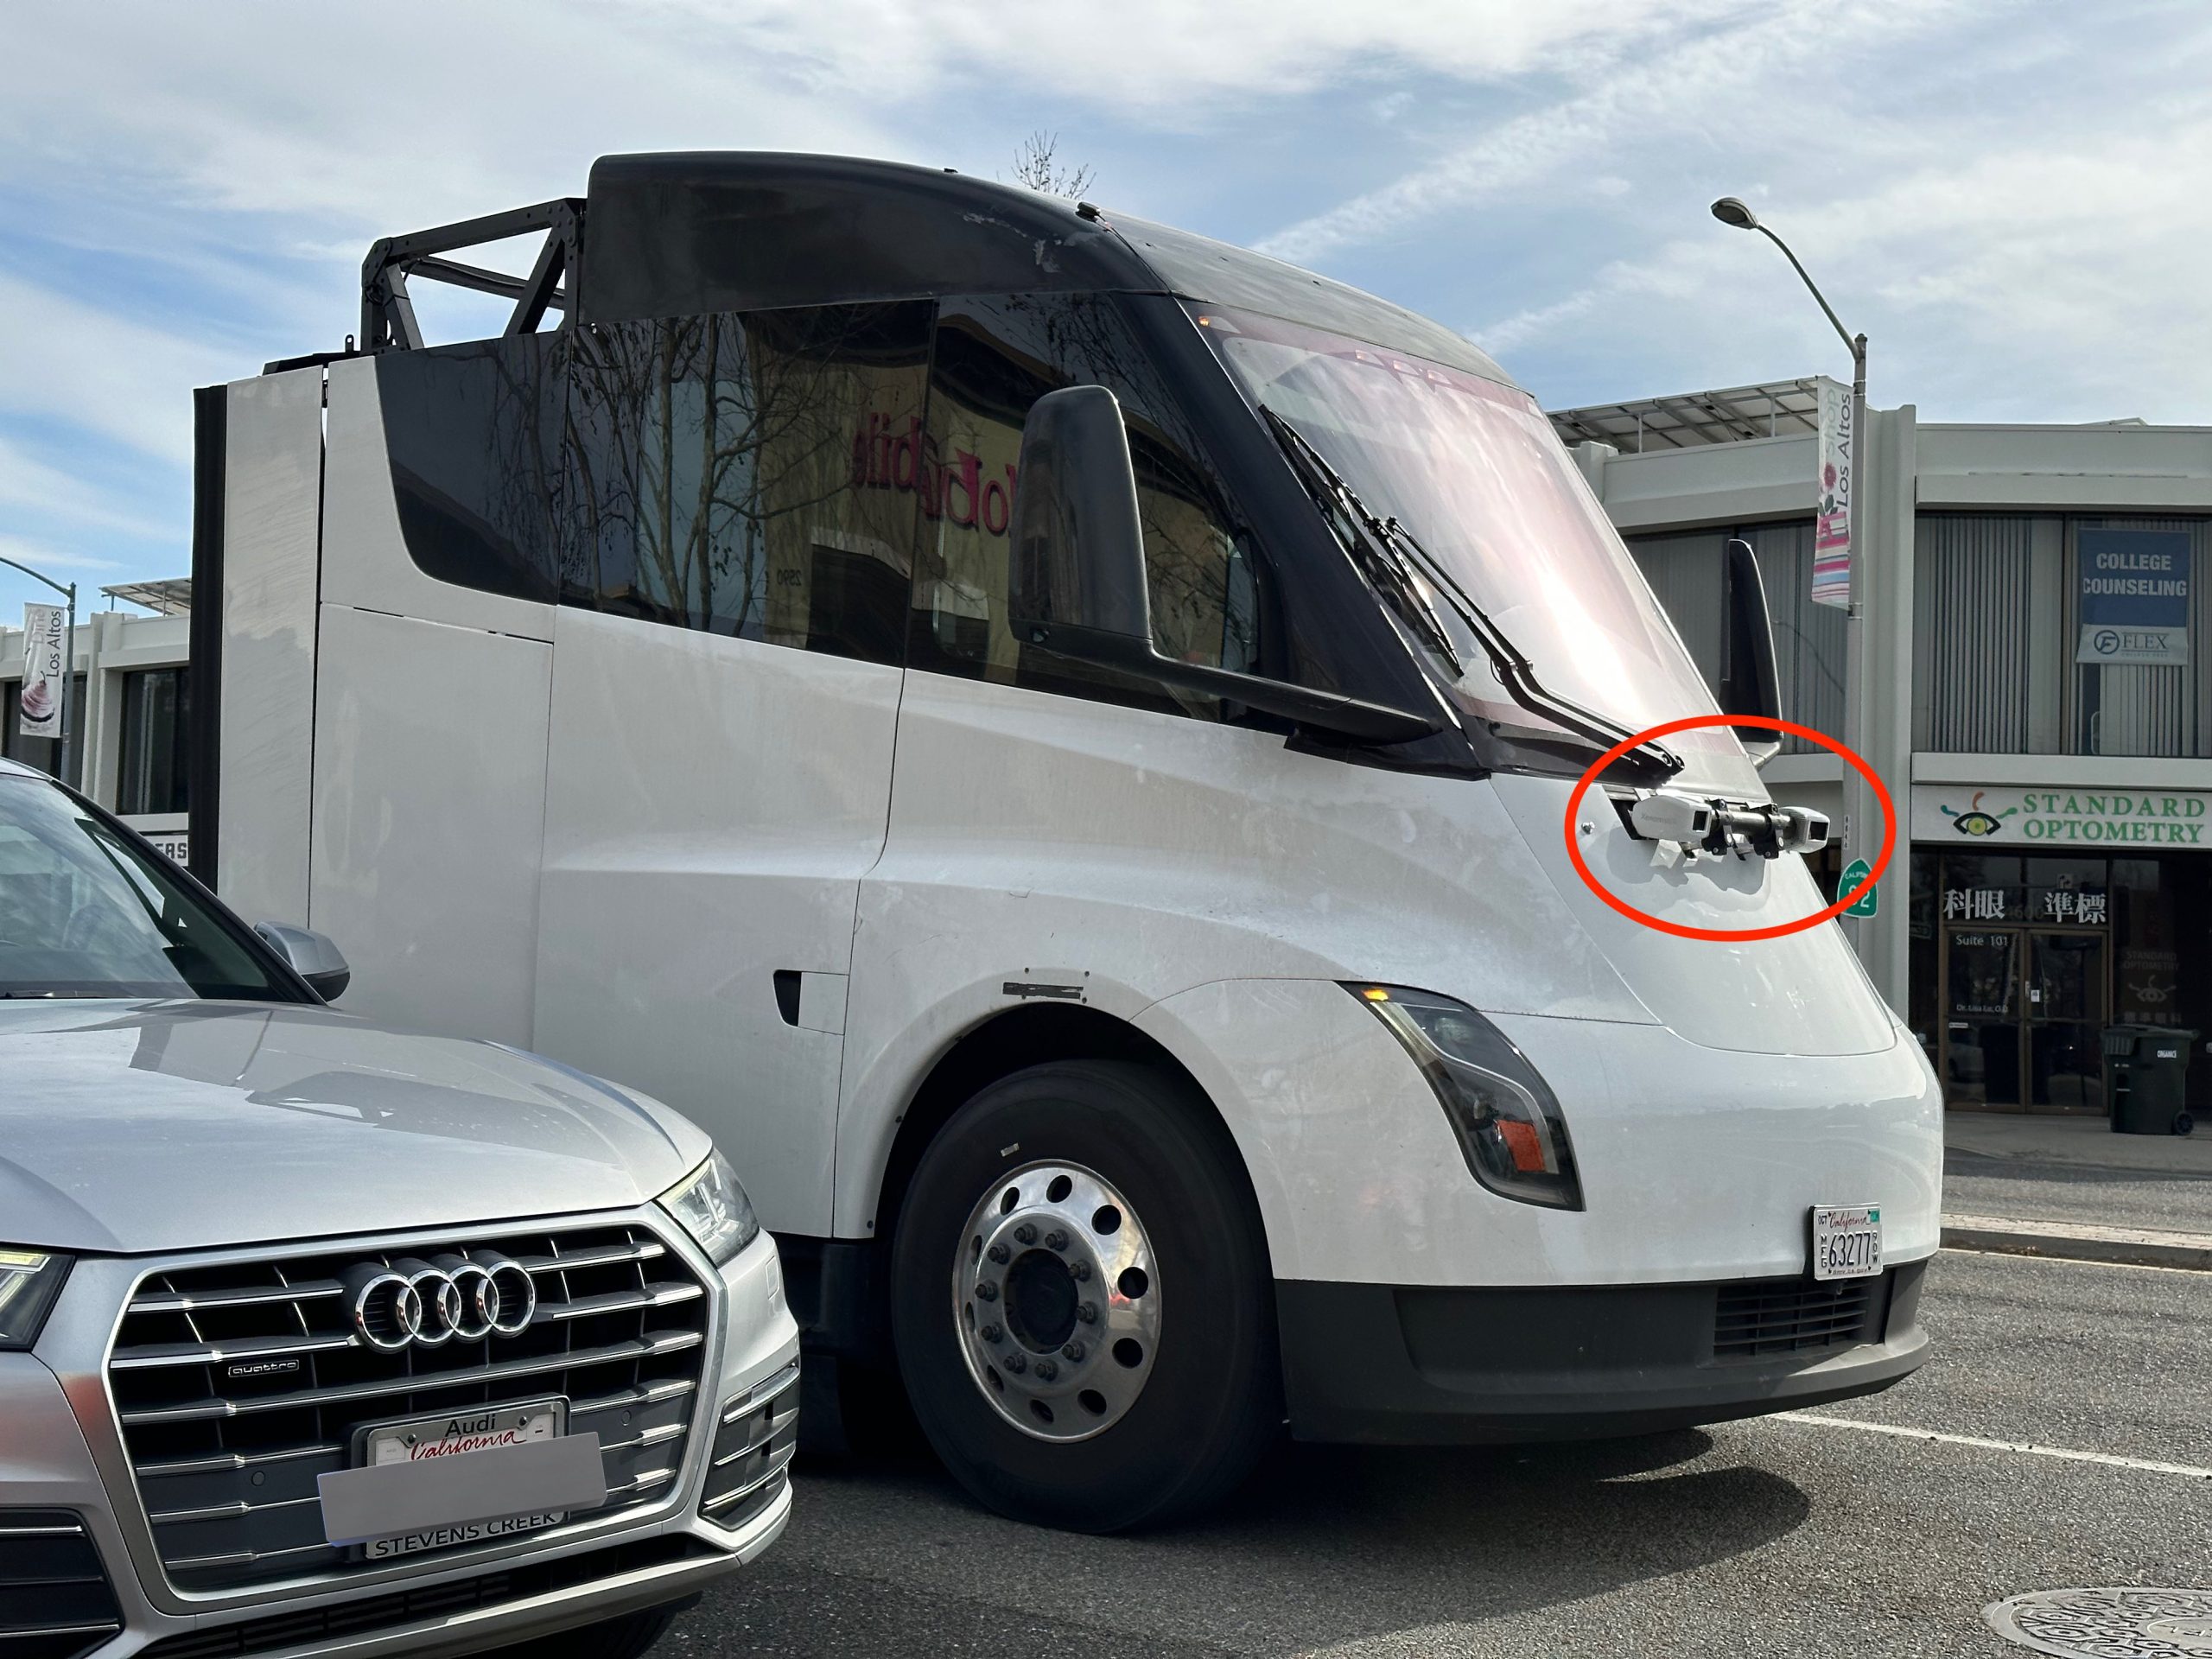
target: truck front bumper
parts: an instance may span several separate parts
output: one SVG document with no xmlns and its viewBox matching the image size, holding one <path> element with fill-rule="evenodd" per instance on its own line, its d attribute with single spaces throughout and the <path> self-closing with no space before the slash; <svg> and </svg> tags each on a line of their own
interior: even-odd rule
<svg viewBox="0 0 2212 1659">
<path fill-rule="evenodd" d="M 1821 1404 L 1885 1389 L 1916 1370 L 1929 1351 L 1917 1314 L 1925 1259 L 1891 1267 L 1878 1279 L 1820 1284 L 1801 1278 L 1567 1287 L 1442 1287 L 1301 1281 L 1278 1281 L 1275 1294 L 1292 1432 L 1300 1440 L 1374 1444 L 1467 1443 L 1625 1436 Z"/>
</svg>

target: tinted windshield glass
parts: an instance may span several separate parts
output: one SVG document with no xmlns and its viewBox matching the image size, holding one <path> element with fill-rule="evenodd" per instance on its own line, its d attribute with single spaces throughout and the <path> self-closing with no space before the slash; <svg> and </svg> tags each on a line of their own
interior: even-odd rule
<svg viewBox="0 0 2212 1659">
<path fill-rule="evenodd" d="M 293 1000 L 202 902 L 189 896 L 165 870 L 58 789 L 36 779 L 0 775 L 0 998 L 152 996 Z"/>
<path fill-rule="evenodd" d="M 1272 318 L 1205 307 L 1196 312 L 1208 337 L 1252 397 L 1290 422 L 1380 517 L 1395 517 L 1528 657 L 1546 689 L 1637 731 L 1684 715 L 1713 712 L 1716 704 L 1667 618 L 1535 401 L 1520 391 L 1453 367 Z M 1473 649 L 1459 652 L 1465 675 L 1460 688 L 1489 714 L 1506 698 L 1485 657 Z M 1675 747 L 1736 748 L 1726 734 L 1707 730 L 1668 739 Z"/>
</svg>

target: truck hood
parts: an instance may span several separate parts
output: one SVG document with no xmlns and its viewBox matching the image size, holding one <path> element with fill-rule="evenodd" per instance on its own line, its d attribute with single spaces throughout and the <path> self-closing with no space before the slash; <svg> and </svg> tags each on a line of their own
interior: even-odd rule
<svg viewBox="0 0 2212 1659">
<path fill-rule="evenodd" d="M 321 1007 L 220 1002 L 0 1002 L 0 1243 L 75 1251 L 140 1253 L 493 1221 L 632 1205 L 656 1198 L 709 1154 L 709 1137 L 666 1107 L 536 1057 L 494 1045 L 396 1032 Z"/>
<path fill-rule="evenodd" d="M 1613 912 L 1575 873 L 1567 852 L 1565 809 L 1574 785 L 1567 779 L 1497 775 L 1491 784 L 1565 906 L 1634 995 L 1661 1023 L 1705 1048 L 1782 1055 L 1829 1057 L 1885 1052 L 1898 1040 L 1895 1027 L 1839 927 L 1831 922 L 1777 938 L 1732 943 L 1674 938 Z M 1594 877 L 1626 904 L 1646 915 L 1697 928 L 1738 931 L 1789 923 L 1816 914 L 1826 903 L 1801 858 L 1707 859 L 1671 867 L 1655 862 L 1653 844 L 1633 838 L 1602 796 L 1592 791 L 1578 811 L 1579 847 Z M 1768 797 L 1746 761 L 1738 768 L 1685 778 L 1674 787 L 1757 801 Z M 1904 902 L 1893 887 L 1887 902 Z"/>
</svg>

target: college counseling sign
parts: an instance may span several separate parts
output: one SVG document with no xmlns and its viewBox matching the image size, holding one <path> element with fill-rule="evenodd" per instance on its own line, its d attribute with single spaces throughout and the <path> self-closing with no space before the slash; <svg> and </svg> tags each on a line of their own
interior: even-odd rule
<svg viewBox="0 0 2212 1659">
<path fill-rule="evenodd" d="M 1976 846 L 2025 846 L 2068 849 L 2212 850 L 2212 791 L 2099 788 L 1986 787 L 1947 785 L 1914 785 L 1910 793 L 1911 832 L 1915 842 L 1969 849 Z"/>
<path fill-rule="evenodd" d="M 2077 531 L 2077 664 L 2177 665 L 2187 663 L 2192 557 L 2190 535 L 2185 531 L 2080 528 Z"/>
</svg>

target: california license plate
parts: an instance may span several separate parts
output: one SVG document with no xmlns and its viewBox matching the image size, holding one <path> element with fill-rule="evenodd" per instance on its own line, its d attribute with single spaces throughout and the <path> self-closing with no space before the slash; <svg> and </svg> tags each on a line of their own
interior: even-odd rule
<svg viewBox="0 0 2212 1659">
<path fill-rule="evenodd" d="M 1880 1210 L 1872 1206 L 1815 1206 L 1812 1211 L 1812 1262 L 1815 1281 L 1830 1281 L 1877 1276 L 1883 1271 L 1883 1243 Z"/>
<path fill-rule="evenodd" d="M 564 1437 L 568 1402 L 554 1399 L 363 1426 L 354 1434 L 353 1465 L 356 1470 L 428 1465 L 517 1448 L 545 1446 Z M 566 1509 L 548 1509 L 485 1519 L 468 1518 L 442 1524 L 423 1523 L 390 1535 L 366 1539 L 359 1545 L 363 1560 L 381 1560 L 511 1535 L 557 1524 L 568 1518 Z M 487 1483 L 495 1466 L 504 1474 L 511 1459 L 504 1456 L 487 1459 L 483 1465 Z"/>
</svg>

